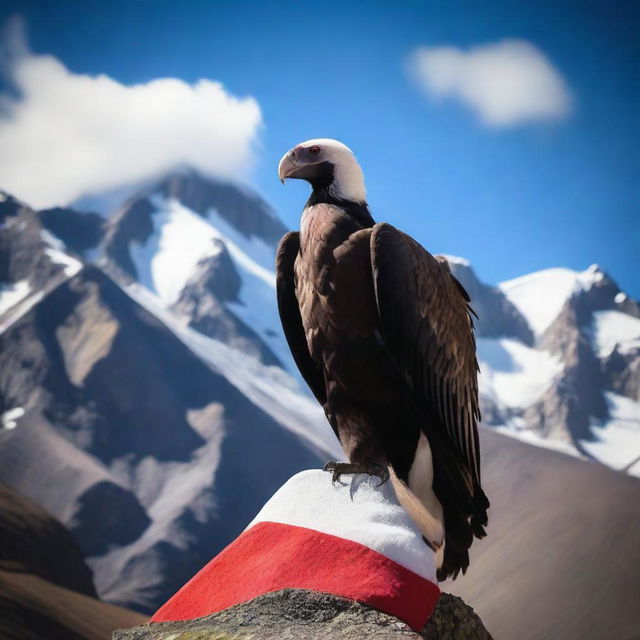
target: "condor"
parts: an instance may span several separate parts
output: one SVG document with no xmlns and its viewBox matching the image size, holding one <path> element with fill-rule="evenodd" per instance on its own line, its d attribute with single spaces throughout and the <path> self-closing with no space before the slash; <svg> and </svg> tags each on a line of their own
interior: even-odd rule
<svg viewBox="0 0 640 640">
<path fill-rule="evenodd" d="M 337 140 L 319 139 L 303 142 L 285 154 L 278 167 L 280 180 L 291 178 L 307 180 L 313 189 L 301 215 L 300 232 L 288 232 L 280 242 L 276 260 L 278 305 L 284 331 L 298 368 L 322 406 L 349 462 L 331 462 L 326 467 L 337 479 L 341 474 L 366 473 L 379 476 L 383 482 L 390 477 L 399 499 L 421 529 L 426 543 L 436 551 L 439 580 L 466 571 L 473 537 L 484 537 L 489 503 L 481 487 L 478 430 L 479 417 L 477 371 L 472 315 L 467 293 L 451 273 L 445 260 L 433 256 L 409 236 L 386 223 L 375 223 L 368 207 L 362 170 L 351 150 Z"/>
</svg>

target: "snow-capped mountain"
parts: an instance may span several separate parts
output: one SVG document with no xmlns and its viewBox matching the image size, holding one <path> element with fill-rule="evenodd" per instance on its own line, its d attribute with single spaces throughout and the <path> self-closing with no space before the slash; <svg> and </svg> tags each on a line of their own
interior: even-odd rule
<svg viewBox="0 0 640 640">
<path fill-rule="evenodd" d="M 247 190 L 182 170 L 144 187 L 106 217 L 65 208 L 38 212 L 4 194 L 0 209 L 0 478 L 45 507 L 71 529 L 88 557 L 101 598 L 150 612 L 214 553 L 231 540 L 282 481 L 296 471 L 341 456 L 340 448 L 314 399 L 304 388 L 284 340 L 276 309 L 273 264 L 276 244 L 286 229 L 264 201 Z M 580 273 L 560 269 L 540 272 L 493 287 L 481 283 L 466 260 L 448 257 L 453 272 L 467 288 L 480 318 L 477 327 L 484 423 L 507 433 L 640 475 L 640 308 L 596 267 Z"/>
<path fill-rule="evenodd" d="M 38 215 L 23 203 L 0 190 L 0 329 L 9 321 L 23 313 L 43 297 L 45 291 L 49 290 L 65 278 L 75 274 L 81 267 L 81 263 L 63 251 L 63 244 L 45 228 Z"/>
<path fill-rule="evenodd" d="M 472 302 L 480 314 L 477 329 L 478 357 L 481 369 L 480 386 L 484 423 L 533 443 L 592 458 L 617 469 L 640 475 L 640 305 L 622 292 L 612 279 L 595 264 L 583 272 L 557 268 L 544 270 L 502 283 L 497 287 L 480 286 L 469 265 L 458 259 L 450 259 L 451 269 L 471 292 Z M 497 330 L 491 313 L 483 316 L 488 295 L 492 295 L 494 309 L 499 307 L 501 317 L 510 319 L 511 325 Z"/>
<path fill-rule="evenodd" d="M 277 336 L 255 332 L 245 321 L 268 290 L 273 305 L 273 275 L 245 250 L 251 245 L 274 254 L 276 221 L 257 222 L 246 212 L 260 200 L 238 189 L 232 203 L 244 202 L 246 210 L 231 226 L 232 215 L 217 214 L 220 231 L 200 214 L 158 191 L 144 196 L 159 206 L 149 211 L 150 233 L 121 241 L 127 226 L 144 221 L 138 197 L 106 221 L 80 212 L 59 211 L 74 228 L 90 229 L 83 242 L 58 220 L 7 198 L 0 235 L 3 251 L 2 331 L 0 335 L 0 479 L 24 492 L 60 519 L 75 534 L 93 570 L 99 594 L 109 600 L 150 612 L 239 531 L 280 484 L 298 470 L 317 466 L 341 453 L 319 407 L 299 389 L 297 381 L 277 365 L 272 346 Z M 203 290 L 234 322 L 232 338 L 225 342 L 193 329 L 187 301 Z M 131 264 L 151 280 L 138 280 L 138 270 L 127 273 L 114 248 L 120 246 L 136 258 Z M 172 220 L 173 212 L 188 229 L 196 232 L 186 244 Z M 193 317 L 194 322 L 216 321 L 203 305 Z M 30 288 L 18 299 L 11 284 L 25 280 Z M 167 255 L 178 259 L 174 271 L 165 272 Z M 219 187 L 228 198 L 231 187 L 209 182 L 208 188 Z M 154 256 L 148 249 L 156 239 L 162 245 Z M 64 241 L 51 235 L 55 224 Z M 253 297 L 242 298 L 249 286 Z M 237 278 L 225 279 L 232 269 Z M 25 255 L 32 261 L 22 268 Z"/>
<path fill-rule="evenodd" d="M 168 177 L 133 196 L 108 222 L 102 250 L 101 264 L 121 279 L 138 283 L 157 296 L 158 301 L 204 335 L 219 339 L 270 364 L 283 366 L 297 375 L 281 330 L 274 302 L 275 281 L 273 266 L 276 245 L 286 230 L 265 202 L 244 190 L 203 178 L 196 173 L 186 170 Z"/>
</svg>

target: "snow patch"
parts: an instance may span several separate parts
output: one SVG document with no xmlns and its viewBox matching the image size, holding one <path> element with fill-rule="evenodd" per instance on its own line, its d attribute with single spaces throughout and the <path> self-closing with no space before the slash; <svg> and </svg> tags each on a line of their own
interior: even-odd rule
<svg viewBox="0 0 640 640">
<path fill-rule="evenodd" d="M 471 265 L 470 261 L 464 258 L 457 256 L 446 254 L 439 254 L 443 257 L 451 264 L 455 264 L 466 267 L 470 267 Z"/>
<path fill-rule="evenodd" d="M 637 465 L 636 461 L 640 456 L 640 404 L 629 398 L 610 392 L 604 392 L 609 412 L 609 420 L 599 424 L 592 424 L 592 432 L 596 439 L 595 441 L 581 441 L 582 447 L 597 460 L 615 469 L 623 470 L 631 464 L 633 469 Z"/>
<path fill-rule="evenodd" d="M 62 252 L 66 250 L 66 246 L 64 242 L 56 236 L 51 233 L 45 229 L 40 230 L 40 237 L 45 244 L 54 249 L 58 251 Z"/>
<path fill-rule="evenodd" d="M 557 316 L 565 302 L 571 296 L 577 282 L 578 272 L 563 268 L 552 268 L 543 270 L 504 282 L 498 285 L 506 296 L 523 315 L 536 335 L 540 337 Z"/>
<path fill-rule="evenodd" d="M 130 252 L 140 283 L 158 296 L 166 308 L 176 302 L 200 260 L 216 254 L 220 250 L 213 240 L 219 240 L 224 243 L 241 279 L 241 285 L 237 302 L 227 303 L 227 307 L 248 326 L 255 330 L 281 362 L 288 364 L 291 371 L 295 370 L 287 344 L 283 335 L 276 302 L 274 265 L 275 249 L 257 237 L 246 238 L 225 221 L 215 210 L 210 210 L 204 218 L 174 199 L 166 200 L 156 195 L 150 198 L 158 210 L 152 215 L 154 230 L 144 244 L 132 243 Z"/>
<path fill-rule="evenodd" d="M 22 299 L 7 312 L 0 322 L 0 335 L 27 313 L 39 302 L 43 299 L 47 291 L 44 290 L 40 290 Z"/>
<path fill-rule="evenodd" d="M 623 292 L 618 292 L 614 298 L 614 302 L 617 304 L 620 304 L 627 300 L 627 295 Z"/>
<path fill-rule="evenodd" d="M 640 319 L 616 310 L 594 311 L 593 318 L 592 331 L 594 348 L 598 356 L 602 358 L 609 356 L 616 346 L 621 353 L 629 353 L 635 349 L 640 348 Z"/>
<path fill-rule="evenodd" d="M 535 350 L 513 339 L 501 338 L 477 338 L 477 354 L 480 365 L 479 388 L 481 394 L 490 398 L 499 405 L 511 408 L 525 408 L 535 403 L 550 386 L 553 380 L 563 369 L 562 360 L 546 351 Z"/>
<path fill-rule="evenodd" d="M 210 209 L 207 213 L 206 219 L 227 239 L 227 243 L 231 244 L 269 272 L 274 271 L 275 257 L 275 248 L 257 236 L 246 237 L 235 228 L 214 209 Z"/>
<path fill-rule="evenodd" d="M 565 268 L 552 268 L 539 271 L 517 278 L 503 282 L 498 285 L 505 295 L 524 316 L 537 337 L 541 336 L 557 317 L 565 303 L 574 293 L 590 290 L 593 286 L 604 278 L 604 273 L 598 265 L 594 264 L 584 271 L 580 272 Z"/>
<path fill-rule="evenodd" d="M 3 428 L 9 430 L 14 429 L 17 425 L 17 420 L 22 417 L 25 413 L 25 409 L 21 407 L 17 407 L 3 413 L 1 416 L 1 423 Z"/>
<path fill-rule="evenodd" d="M 152 217 L 154 230 L 145 243 L 131 243 L 130 252 L 140 283 L 158 295 L 165 305 L 171 305 L 177 301 L 183 288 L 195 270 L 197 264 L 202 258 L 216 254 L 220 250 L 212 240 L 220 238 L 203 218 L 173 199 L 166 201 L 156 196 L 151 198 L 157 209 Z"/>
<path fill-rule="evenodd" d="M 40 236 L 43 242 L 49 246 L 45 249 L 45 253 L 54 264 L 59 264 L 64 266 L 64 272 L 67 277 L 71 277 L 77 274 L 82 269 L 82 263 L 69 255 L 66 251 L 66 245 L 62 240 L 45 229 L 40 230 Z"/>
<path fill-rule="evenodd" d="M 630 475 L 637 476 L 635 477 L 640 477 L 640 457 L 637 462 L 628 467 L 627 472 Z"/>
<path fill-rule="evenodd" d="M 67 277 L 72 277 L 78 273 L 82 268 L 82 262 L 57 249 L 51 248 L 45 249 L 45 254 L 48 256 L 52 263 L 62 265 L 64 266 L 64 272 Z"/>
<path fill-rule="evenodd" d="M 0 316 L 27 297 L 31 291 L 31 287 L 28 279 L 24 279 L 11 284 L 0 284 Z"/>
</svg>

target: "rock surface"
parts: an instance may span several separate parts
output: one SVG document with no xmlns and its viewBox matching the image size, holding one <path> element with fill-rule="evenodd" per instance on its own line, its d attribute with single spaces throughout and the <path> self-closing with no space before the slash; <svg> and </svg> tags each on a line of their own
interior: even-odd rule
<svg viewBox="0 0 640 640">
<path fill-rule="evenodd" d="M 475 612 L 459 598 L 446 594 L 442 595 L 430 620 L 422 633 L 416 633 L 396 618 L 353 601 L 336 596 L 299 589 L 288 589 L 266 594 L 248 602 L 196 620 L 164 623 L 153 623 L 126 630 L 116 630 L 112 640 L 247 640 L 251 639 L 270 640 L 331 640 L 335 639 L 348 640 L 401 640 L 492 640 L 490 635 Z"/>
<path fill-rule="evenodd" d="M 19 200 L 0 192 L 0 220 L 0 294 L 4 287 L 24 283 L 32 291 L 42 288 L 53 282 L 59 282 L 64 266 L 56 257 L 42 224 L 36 213 Z"/>
</svg>

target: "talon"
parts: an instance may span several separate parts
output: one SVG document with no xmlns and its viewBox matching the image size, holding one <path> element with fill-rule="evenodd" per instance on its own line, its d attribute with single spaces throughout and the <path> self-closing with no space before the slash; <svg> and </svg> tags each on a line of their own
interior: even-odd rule
<svg viewBox="0 0 640 640">
<path fill-rule="evenodd" d="M 382 464 L 373 462 L 361 463 L 354 463 L 330 461 L 325 464 L 323 469 L 328 472 L 332 472 L 332 481 L 334 484 L 339 481 L 341 476 L 347 474 L 366 474 L 378 477 L 381 482 L 376 486 L 379 487 L 386 483 L 390 477 L 388 468 Z"/>
</svg>

